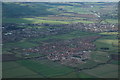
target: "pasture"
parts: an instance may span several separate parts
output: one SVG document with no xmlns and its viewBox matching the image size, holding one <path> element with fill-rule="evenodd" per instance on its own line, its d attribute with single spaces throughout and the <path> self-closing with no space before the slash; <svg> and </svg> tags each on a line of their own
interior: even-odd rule
<svg viewBox="0 0 120 80">
<path fill-rule="evenodd" d="M 107 35 L 105 36 L 104 36 L 101 38 L 95 41 L 94 44 L 96 44 L 97 49 L 96 47 L 97 50 L 101 50 L 101 48 L 108 48 L 110 49 L 105 51 L 112 51 L 110 52 L 116 51 L 114 52 L 118 51 L 118 41 L 116 33 L 110 33 L 112 34 L 108 33 L 99 33 L 102 35 Z"/>
<path fill-rule="evenodd" d="M 61 21 L 49 20 L 44 20 L 33 18 L 3 18 L 3 23 L 43 23 L 56 24 L 66 24 L 70 23 L 66 21 L 65 23 L 65 21 Z"/>
<path fill-rule="evenodd" d="M 35 60 L 31 61 L 33 60 L 22 60 L 24 61 L 19 61 L 17 62 L 29 69 L 36 72 L 37 73 L 43 75 L 44 77 L 48 77 L 53 76 L 65 74 L 73 71 L 73 70 L 69 68 L 64 66 L 62 66 L 58 65 L 60 66 L 56 65 L 58 66 L 54 65 L 51 66 L 45 63 L 43 64 L 38 61 L 33 61 Z M 44 61 L 43 60 L 43 62 L 44 62 Z"/>
<path fill-rule="evenodd" d="M 118 66 L 117 65 L 109 64 L 105 64 L 107 65 L 102 65 L 96 68 L 89 70 L 85 70 L 84 72 L 88 74 L 90 74 L 99 78 L 114 78 L 118 77 Z"/>
<path fill-rule="evenodd" d="M 14 61 L 12 62 L 3 62 L 2 64 L 3 70 L 2 68 L 3 72 L 2 75 L 3 73 L 3 78 L 14 78 L 12 77 L 16 78 L 20 78 L 27 75 L 27 76 L 32 75 L 36 75 L 36 73 L 30 70 L 23 66 L 22 66 Z"/>
<path fill-rule="evenodd" d="M 5 43 L 3 47 L 4 47 L 5 50 L 12 48 L 18 47 L 19 48 L 29 48 L 34 47 L 40 45 L 38 44 L 37 44 L 25 41 L 22 42 L 18 41 L 20 42 L 10 43 Z"/>
<path fill-rule="evenodd" d="M 75 19 L 73 20 L 74 19 L 70 20 L 60 19 L 62 20 L 56 19 L 49 19 L 49 16 L 48 19 L 34 18 L 3 18 L 3 23 L 20 23 L 18 24 L 23 23 L 34 23 L 32 24 L 36 23 L 35 24 L 39 23 L 43 23 L 54 24 L 69 24 L 78 22 L 87 23 L 94 23 L 94 21 L 90 21 L 82 20 Z M 45 18 L 47 18 L 46 16 Z"/>
<path fill-rule="evenodd" d="M 3 62 L 3 79 L 4 77 L 7 78 L 22 78 L 20 77 L 25 78 L 93 78 L 95 77 L 84 72 L 75 72 L 74 69 L 71 68 L 60 64 L 58 63 L 47 60 L 40 60 L 42 61 L 38 60 L 21 60 L 19 61 Z M 10 73 L 12 72 L 13 74 Z"/>
<path fill-rule="evenodd" d="M 98 51 L 93 51 L 91 55 L 91 59 L 96 62 L 102 63 L 106 63 L 110 58 L 111 60 L 110 55 L 110 54 L 106 52 Z"/>
</svg>

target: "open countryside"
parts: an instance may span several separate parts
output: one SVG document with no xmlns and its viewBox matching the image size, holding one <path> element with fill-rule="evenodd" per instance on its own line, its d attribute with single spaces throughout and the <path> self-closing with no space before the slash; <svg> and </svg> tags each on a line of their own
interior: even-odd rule
<svg viewBox="0 0 120 80">
<path fill-rule="evenodd" d="M 118 26 L 117 13 L 118 3 L 114 2 L 74 2 L 62 3 L 58 2 L 54 3 L 46 2 L 38 2 L 34 3 L 30 2 L 2 2 L 3 7 L 2 29 L 2 35 L 3 39 L 2 40 L 3 44 L 2 55 L 3 78 L 118 78 L 118 67 L 120 58 L 119 57 L 120 55 L 118 49 L 119 36 L 118 31 Z"/>
</svg>

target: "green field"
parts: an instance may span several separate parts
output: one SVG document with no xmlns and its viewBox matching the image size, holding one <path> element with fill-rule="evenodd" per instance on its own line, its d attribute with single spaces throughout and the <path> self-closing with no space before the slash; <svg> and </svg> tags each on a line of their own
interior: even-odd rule
<svg viewBox="0 0 120 80">
<path fill-rule="evenodd" d="M 103 65 L 93 69 L 89 70 L 85 70 L 84 72 L 95 76 L 99 78 L 114 78 L 118 77 L 118 66 L 117 65 L 109 64 L 105 64 L 107 65 Z"/>
<path fill-rule="evenodd" d="M 7 62 L 3 62 L 3 68 L 4 72 L 3 73 L 3 77 L 8 78 L 21 78 L 19 77 L 26 78 L 52 78 L 50 77 L 57 78 L 94 78 L 94 76 L 88 74 L 83 72 L 78 72 L 80 73 L 73 71 L 75 70 L 66 66 L 61 65 L 61 64 L 46 60 L 40 60 L 42 61 L 34 60 L 20 60 L 22 61 Z M 12 72 L 13 74 L 10 73 Z"/>
<path fill-rule="evenodd" d="M 77 30 L 75 31 L 73 31 L 66 34 L 62 34 L 58 35 L 48 36 L 44 38 L 41 38 L 31 39 L 31 41 L 38 41 L 38 42 L 51 39 L 63 39 L 64 40 L 76 38 L 80 38 L 85 37 L 91 35 L 92 36 L 96 35 L 96 34 L 88 32 L 84 32 Z"/>
<path fill-rule="evenodd" d="M 39 60 L 41 61 L 33 60 L 20 60 L 22 61 L 9 62 L 5 62 L 4 61 L 3 66 L 6 66 L 2 69 L 4 70 L 3 76 L 4 74 L 4 77 L 32 77 L 32 76 L 36 78 L 37 77 L 52 77 L 56 78 L 58 77 L 65 78 L 69 77 L 74 78 L 78 77 L 81 78 L 85 78 L 102 77 L 117 77 L 116 74 L 117 74 L 116 65 L 116 63 L 115 62 L 111 62 L 109 65 L 110 67 L 109 69 L 108 64 L 96 67 L 96 68 L 89 70 L 85 70 L 84 72 L 80 73 L 74 71 L 74 69 L 61 65 L 57 63 L 52 62 L 47 60 Z M 95 41 L 94 44 L 98 45 L 96 51 L 92 51 L 91 58 L 90 60 L 83 64 L 79 64 L 76 66 L 81 69 L 86 68 L 90 68 L 100 63 L 104 63 L 110 59 L 110 57 L 108 57 L 111 53 L 116 52 L 117 48 L 117 46 L 116 33 L 101 33 L 98 35 L 107 35 Z M 78 31 L 74 31 L 67 34 L 54 36 L 49 36 L 45 38 L 31 39 L 36 42 L 36 41 L 40 42 L 51 39 L 70 39 L 74 38 L 81 37 L 89 36 L 91 34 L 91 36 L 96 35 L 98 34 L 90 33 L 82 32 Z M 29 39 L 26 44 L 23 39 L 23 42 L 12 43 L 6 44 L 6 48 L 10 49 L 12 47 L 18 47 L 27 48 L 37 46 L 38 44 L 33 43 L 29 43 Z M 108 47 L 111 49 L 106 52 L 105 52 L 100 49 L 102 47 Z M 29 57 L 36 56 L 42 56 L 38 54 L 33 55 L 32 53 Z M 18 72 L 14 75 L 15 74 L 10 74 L 10 72 Z M 98 71 L 101 71 L 101 69 L 105 70 L 101 73 Z M 23 70 L 24 70 L 24 74 L 20 71 Z M 114 75 L 113 76 L 110 72 L 114 73 Z M 106 69 L 107 67 L 108 69 L 106 71 Z M 105 75 L 102 74 L 104 73 Z M 114 43 L 114 47 L 113 45 Z M 114 63 L 115 65 L 113 65 Z"/>
<path fill-rule="evenodd" d="M 28 48 L 38 46 L 40 44 L 30 43 L 32 42 L 22 41 L 24 42 L 20 42 L 10 43 L 5 43 L 4 46 L 5 51 L 6 50 L 12 48 L 18 47 L 23 48 Z"/>
<path fill-rule="evenodd" d="M 116 19 L 107 19 L 106 21 L 110 22 L 108 23 L 114 23 L 112 24 L 117 23 L 118 23 L 118 20 Z"/>
<path fill-rule="evenodd" d="M 57 66 L 53 65 L 51 66 L 47 64 L 42 64 L 38 61 L 32 61 L 26 60 L 24 61 L 18 61 L 18 62 L 29 69 L 30 69 L 36 72 L 45 76 L 46 77 L 55 76 L 56 75 L 60 75 L 68 73 L 72 71 L 73 70 L 63 66 Z"/>
<path fill-rule="evenodd" d="M 3 78 L 14 78 L 12 77 L 16 78 L 19 78 L 24 76 L 35 75 L 36 75 L 36 73 L 30 70 L 23 66 L 22 66 L 14 61 L 15 62 L 3 62 L 3 66 L 2 64 L 3 68 L 3 72 L 2 75 L 3 73 Z"/>
<path fill-rule="evenodd" d="M 5 35 L 6 42 L 3 41 L 3 46 L 2 53 L 5 54 L 12 54 L 21 59 L 22 60 L 10 61 L 4 61 L 2 62 L 3 78 L 117 78 L 118 76 L 118 65 L 120 62 L 114 59 L 112 59 L 111 54 L 116 54 L 117 56 L 118 48 L 118 44 L 119 40 L 117 39 L 118 37 L 118 32 L 94 32 L 84 31 L 74 28 L 74 26 L 79 26 L 79 24 L 74 24 L 80 22 L 86 24 L 84 25 L 91 23 L 96 23 L 103 18 L 108 22 L 102 21 L 102 22 L 106 24 L 115 24 L 115 26 L 118 22 L 117 17 L 117 3 L 103 3 L 99 2 L 97 3 L 91 2 L 91 3 L 86 2 L 82 3 L 83 2 L 77 3 L 43 3 L 45 2 L 37 3 L 23 3 L 15 2 L 17 3 L 4 2 L 3 4 L 2 2 L 3 9 L 3 13 L 2 18 L 3 24 L 10 23 L 10 25 L 6 26 L 3 26 L 3 34 L 9 32 L 13 33 L 18 30 L 17 34 L 18 34 L 23 32 L 19 31 L 21 28 L 30 28 L 34 31 L 38 29 L 36 28 L 42 28 L 37 31 L 45 31 L 44 30 L 49 32 L 52 28 L 53 30 L 53 35 L 52 33 L 43 35 L 38 37 L 27 37 L 29 34 L 29 29 L 28 30 L 28 34 L 27 31 L 25 37 L 21 37 L 22 33 L 20 36 L 20 41 L 14 40 L 11 42 L 8 40 L 13 37 L 9 36 L 11 37 Z M 101 38 L 100 38 L 90 43 L 92 43 L 96 46 L 94 50 L 89 50 L 87 51 L 91 51 L 90 56 L 90 58 L 82 63 L 75 63 L 75 67 L 71 66 L 68 65 L 70 64 L 63 64 L 62 65 L 60 61 L 52 61 L 48 59 L 46 59 L 46 54 L 44 54 L 40 52 L 24 51 L 26 48 L 26 50 L 31 48 L 35 49 L 37 47 L 37 49 L 41 47 L 38 47 L 45 43 L 50 43 L 54 42 L 61 41 L 61 42 L 65 40 L 69 42 L 69 40 L 79 38 L 86 38 L 91 36 L 101 36 Z M 9 29 L 11 26 L 11 23 L 18 24 L 23 24 L 21 23 L 30 24 L 41 24 L 45 26 L 29 26 L 25 25 L 21 26 L 14 26 L 17 27 L 22 27 L 19 29 L 15 29 L 15 31 L 13 26 L 13 30 Z M 93 16 L 97 14 L 99 14 L 102 18 L 98 18 L 97 16 Z M 19 37 L 18 35 L 15 36 L 13 35 L 15 39 Z M 68 24 L 65 28 L 62 24 Z M 100 49 L 102 48 L 108 48 L 108 50 Z M 21 55 L 25 53 L 27 53 L 30 55 Z M 40 59 L 40 57 L 45 57 L 45 59 Z M 59 28 L 58 33 L 57 32 L 57 28 Z M 64 50 L 68 53 L 70 51 Z M 54 30 L 56 30 L 55 34 L 54 35 Z M 73 56 L 70 53 L 70 57 Z M 26 58 L 31 58 L 29 59 L 24 59 Z M 69 29 L 69 25 L 71 26 Z M 39 34 L 41 35 L 42 32 Z M 89 46 L 89 43 L 85 43 L 88 44 Z M 107 61 L 112 60 L 109 62 Z M 90 26 L 93 27 L 95 26 Z M 24 31 L 23 34 L 24 36 Z"/>
<path fill-rule="evenodd" d="M 62 19 L 65 21 L 57 20 L 50 20 L 48 19 L 44 20 L 36 18 L 3 18 L 3 23 L 34 23 L 32 24 L 37 23 L 42 23 L 55 24 L 69 24 L 78 22 L 87 23 L 94 23 L 94 21 L 89 21 L 79 20 L 75 19 L 77 20 L 68 20 L 70 21 Z M 47 18 L 46 16 L 45 18 Z"/>
<path fill-rule="evenodd" d="M 7 18 L 3 18 L 3 23 L 43 23 L 56 24 L 66 24 L 71 23 L 66 21 L 67 22 L 63 21 L 47 20 L 43 20 L 34 18 L 9 18 L 5 19 Z"/>
<path fill-rule="evenodd" d="M 11 78 L 13 77 L 17 78 L 21 77 L 25 78 L 24 77 L 30 78 L 28 77 L 36 77 L 34 78 L 40 77 L 38 78 L 43 77 L 47 77 L 62 78 L 69 78 L 67 77 L 72 78 L 91 78 L 100 77 L 98 78 L 105 77 L 103 78 L 112 77 L 110 78 L 114 77 L 112 76 L 117 77 L 117 65 L 109 64 L 103 65 L 93 69 L 87 70 L 85 70 L 81 72 L 74 72 L 74 70 L 70 68 L 63 66 L 57 63 L 52 62 L 47 60 L 38 61 L 30 60 L 20 60 L 22 61 L 12 62 L 4 62 L 3 64 L 3 68 L 4 72 L 3 73 L 3 77 Z M 11 74 L 11 72 L 14 73 L 16 74 Z M 112 74 L 113 72 L 114 74 L 114 75 Z M 110 73 L 108 74 L 105 73 Z"/>
<path fill-rule="evenodd" d="M 90 75 L 82 71 L 83 72 L 72 72 L 66 75 L 61 76 L 57 76 L 54 78 L 95 78 L 95 76 Z"/>
<path fill-rule="evenodd" d="M 99 34 L 103 35 L 117 35 L 119 33 L 117 32 L 103 32 Z"/>
<path fill-rule="evenodd" d="M 82 64 L 78 64 L 77 66 L 79 69 L 90 68 L 91 68 L 97 65 L 99 62 L 97 62 L 93 60 L 87 60 L 86 62 Z"/>
<path fill-rule="evenodd" d="M 102 50 L 99 48 L 105 48 L 103 47 L 109 48 L 109 50 L 107 50 L 112 52 L 113 50 L 114 52 L 118 51 L 118 43 L 117 34 L 118 33 L 114 32 L 109 33 L 111 32 L 105 33 L 107 32 L 103 33 L 99 33 L 102 35 L 106 35 L 94 42 L 95 45 L 96 43 L 97 49 L 98 50 Z"/>
<path fill-rule="evenodd" d="M 110 56 L 110 54 L 106 52 L 98 51 L 93 51 L 91 55 L 91 59 L 96 62 L 100 63 L 104 63 L 108 61 L 110 58 L 109 54 Z"/>
</svg>

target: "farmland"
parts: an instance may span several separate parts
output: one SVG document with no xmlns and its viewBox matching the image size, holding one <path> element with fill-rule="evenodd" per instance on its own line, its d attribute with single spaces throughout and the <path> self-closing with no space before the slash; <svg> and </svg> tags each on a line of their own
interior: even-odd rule
<svg viewBox="0 0 120 80">
<path fill-rule="evenodd" d="M 117 73 L 118 69 L 118 66 L 109 64 L 102 66 L 100 66 L 97 68 L 90 70 L 86 70 L 85 72 L 98 76 L 100 79 L 101 77 L 101 76 L 105 78 L 108 78 L 106 77 L 110 76 L 108 77 L 113 76 L 113 72 L 115 77 L 118 77 Z M 108 73 L 110 74 L 105 74 Z M 96 72 L 97 70 L 97 74 Z M 109 68 L 108 69 L 108 67 L 109 67 Z"/>
<path fill-rule="evenodd" d="M 7 18 L 7 19 L 3 19 L 3 23 L 4 21 L 5 20 L 5 23 L 45 23 L 54 24 L 54 23 L 59 24 L 68 24 L 69 22 L 60 21 L 56 21 L 52 20 L 54 21 L 50 20 L 43 20 L 31 18 L 23 18 L 19 19 L 15 18 Z M 15 21 L 16 21 L 17 22 L 15 22 Z"/>
<path fill-rule="evenodd" d="M 119 40 L 118 39 L 117 16 L 116 18 L 117 12 L 117 3 L 90 3 L 85 2 L 85 3 L 42 3 L 17 3 L 19 2 L 13 3 L 9 3 L 5 2 L 7 3 L 3 3 L 3 13 L 4 13 L 2 21 L 4 22 L 2 26 L 3 30 L 2 36 L 3 34 L 3 50 L 2 48 L 3 54 L 3 70 L 2 68 L 3 74 L 3 78 L 117 78 L 118 70 L 118 60 L 117 56 L 119 56 L 118 45 Z"/>
</svg>

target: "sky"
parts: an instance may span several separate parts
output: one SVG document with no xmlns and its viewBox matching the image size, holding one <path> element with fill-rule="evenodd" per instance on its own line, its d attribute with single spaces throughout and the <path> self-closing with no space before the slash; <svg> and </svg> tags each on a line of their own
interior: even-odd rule
<svg viewBox="0 0 120 80">
<path fill-rule="evenodd" d="M 120 0 L 0 0 L 0 1 L 5 2 L 119 2 Z"/>
</svg>

